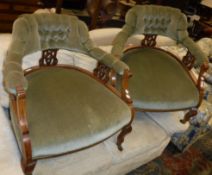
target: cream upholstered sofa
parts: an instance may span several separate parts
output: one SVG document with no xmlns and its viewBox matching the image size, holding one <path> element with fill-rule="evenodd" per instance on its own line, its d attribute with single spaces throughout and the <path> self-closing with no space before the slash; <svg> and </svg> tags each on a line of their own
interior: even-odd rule
<svg viewBox="0 0 212 175">
<path fill-rule="evenodd" d="M 123 175 L 132 170 L 152 160 L 160 155 L 170 141 L 170 137 L 173 133 L 185 130 L 188 126 L 188 124 L 184 125 L 179 123 L 179 117 L 184 115 L 180 112 L 176 112 L 174 113 L 159 113 L 155 114 L 149 113 L 137 113 L 136 118 L 133 124 L 133 130 L 126 140 L 123 145 L 125 151 L 121 152 L 117 151 L 115 140 L 116 136 L 109 139 L 104 142 L 99 144 L 94 147 L 68 155 L 52 159 L 47 159 L 39 160 L 33 174 L 36 175 L 70 175 L 74 174 L 83 175 Z M 3 174 L 12 175 L 22 175 L 20 164 L 19 165 L 20 154 L 14 138 L 8 118 L 0 107 L 0 122 L 1 126 L 0 137 L 0 156 L 0 169 Z M 102 45 L 102 48 L 109 51 L 110 45 L 114 35 L 121 29 L 102 29 L 100 30 L 95 30 L 90 32 L 90 36 L 97 45 Z M 58 55 L 66 60 L 67 56 L 72 58 L 69 64 L 77 64 L 87 69 L 92 70 L 96 62 L 81 55 L 74 55 L 70 52 L 65 52 L 61 51 Z M 1 63 L 6 53 L 7 47 L 5 44 L 1 49 Z M 11 39 L 10 35 L 6 35 L 7 42 L 3 42 L 9 44 Z M 42 53 L 37 53 L 30 55 L 26 55 L 29 57 L 38 57 L 36 56 Z M 0 35 L 0 42 L 4 41 L 5 37 L 4 35 Z M 134 37 L 129 43 L 135 42 L 137 41 Z M 27 67 L 29 63 L 25 62 L 23 66 Z M 6 102 L 2 102 L 2 98 L 0 98 L 1 102 L 5 106 Z M 165 45 L 163 39 L 160 42 Z M 81 61 L 77 61 L 79 56 Z M 166 42 L 172 42 L 171 40 Z"/>
</svg>

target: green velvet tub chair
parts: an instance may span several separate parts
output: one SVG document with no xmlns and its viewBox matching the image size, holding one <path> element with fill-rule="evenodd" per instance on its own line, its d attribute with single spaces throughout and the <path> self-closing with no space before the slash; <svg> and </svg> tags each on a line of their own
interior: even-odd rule
<svg viewBox="0 0 212 175">
<path fill-rule="evenodd" d="M 197 115 L 197 110 L 201 103 L 203 96 L 203 83 L 202 85 L 203 74 L 207 69 L 207 64 L 206 57 L 199 48 L 188 35 L 187 28 L 187 23 L 186 16 L 177 9 L 169 7 L 153 5 L 136 5 L 127 12 L 125 20 L 126 24 L 123 26 L 122 30 L 118 33 L 113 42 L 112 54 L 117 57 L 121 58 L 130 68 L 133 75 L 129 82 L 129 89 L 131 97 L 133 101 L 133 105 L 136 110 L 143 111 L 157 112 L 160 111 L 171 111 L 186 110 L 185 117 L 180 121 L 183 123 L 187 122 L 191 117 Z M 168 37 L 187 48 L 187 54 L 181 59 L 175 56 L 171 53 L 156 47 L 157 42 L 156 41 L 158 35 Z M 130 46 L 130 48 L 124 49 L 126 43 L 128 38 L 140 34 L 145 35 L 139 46 Z M 192 68 L 199 68 L 199 73 L 196 77 L 192 72 Z"/>
<path fill-rule="evenodd" d="M 131 131 L 131 125 L 133 118 L 133 109 L 130 107 L 132 102 L 129 96 L 127 88 L 129 73 L 129 69 L 126 64 L 109 54 L 94 46 L 88 35 L 88 30 L 85 24 L 76 17 L 72 16 L 55 14 L 27 14 L 21 16 L 14 22 L 12 36 L 12 41 L 7 54 L 4 64 L 4 80 L 5 88 L 10 96 L 10 111 L 12 124 L 22 157 L 22 167 L 25 174 L 31 174 L 35 166 L 37 160 L 62 155 L 83 149 L 96 144 L 119 132 L 117 139 L 117 145 L 119 150 L 123 149 L 121 144 L 124 140 L 125 135 Z M 72 65 L 60 64 L 57 55 L 58 49 L 63 49 L 88 55 L 95 59 L 99 62 L 95 70 L 91 72 Z M 23 57 L 37 51 L 42 51 L 42 55 L 36 66 L 31 67 L 25 70 L 22 69 Z M 116 75 L 122 76 L 122 84 L 123 88 L 121 94 L 114 86 L 114 80 Z"/>
</svg>

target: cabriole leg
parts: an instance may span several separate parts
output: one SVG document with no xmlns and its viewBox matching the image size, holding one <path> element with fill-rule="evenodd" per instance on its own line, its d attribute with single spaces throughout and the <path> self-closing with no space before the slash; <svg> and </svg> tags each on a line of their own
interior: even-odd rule
<svg viewBox="0 0 212 175">
<path fill-rule="evenodd" d="M 123 149 L 122 144 L 124 141 L 125 136 L 131 132 L 132 130 L 132 126 L 131 126 L 133 121 L 135 112 L 134 109 L 131 109 L 131 115 L 132 115 L 130 123 L 123 127 L 120 133 L 117 138 L 117 146 L 120 151 L 124 150 Z"/>
<path fill-rule="evenodd" d="M 22 165 L 22 169 L 25 175 L 32 175 L 32 173 L 36 165 L 36 161 L 31 160 L 31 161 L 24 160 L 24 158 L 22 158 L 21 165 Z"/>
<path fill-rule="evenodd" d="M 132 131 L 132 126 L 130 125 L 126 125 L 122 130 L 120 134 L 118 135 L 117 140 L 117 146 L 120 151 L 124 150 L 123 149 L 122 144 L 124 141 L 125 136 Z"/>
<path fill-rule="evenodd" d="M 184 118 L 179 121 L 184 124 L 188 121 L 190 120 L 190 118 L 196 115 L 197 115 L 197 109 L 195 108 L 193 108 L 189 110 L 184 116 Z"/>
</svg>

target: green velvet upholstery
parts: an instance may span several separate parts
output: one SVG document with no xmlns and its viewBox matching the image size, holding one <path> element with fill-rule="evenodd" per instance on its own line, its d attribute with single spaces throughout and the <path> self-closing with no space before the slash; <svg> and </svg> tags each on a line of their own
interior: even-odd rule
<svg viewBox="0 0 212 175">
<path fill-rule="evenodd" d="M 84 53 L 104 63 L 108 66 L 115 69 L 118 74 L 123 74 L 124 70 L 129 68 L 128 66 L 112 56 L 112 55 L 106 53 L 102 50 L 95 47 L 92 41 L 90 40 L 87 27 L 85 23 L 81 21 L 76 17 L 68 15 L 48 14 L 42 13 L 44 14 L 27 14 L 20 17 L 14 22 L 12 36 L 12 41 L 7 54 L 7 57 L 4 64 L 4 76 L 5 86 L 7 90 L 11 93 L 16 94 L 16 86 L 20 85 L 27 89 L 27 81 L 25 80 L 21 66 L 22 64 L 22 59 L 25 55 L 41 50 L 57 48 L 71 50 Z"/>
<path fill-rule="evenodd" d="M 119 98 L 103 85 L 89 76 L 79 71 L 61 68 L 50 68 L 46 69 L 42 69 L 36 72 L 30 74 L 26 77 L 28 81 L 28 88 L 26 92 L 27 99 L 26 103 L 27 117 L 32 145 L 32 153 L 34 158 L 48 157 L 48 156 L 60 154 L 83 148 L 89 146 L 105 139 L 121 129 L 125 125 L 129 123 L 131 114 L 128 105 Z"/>
<path fill-rule="evenodd" d="M 169 54 L 167 52 L 153 48 L 144 47 L 139 49 L 135 49 L 124 52 L 124 46 L 130 36 L 137 34 L 142 34 L 146 35 L 148 34 L 161 35 L 169 37 L 188 48 L 188 49 L 195 58 L 195 66 L 201 66 L 206 61 L 206 57 L 201 50 L 188 35 L 187 28 L 187 23 L 185 15 L 175 8 L 155 5 L 136 5 L 127 12 L 125 21 L 126 23 L 116 37 L 113 42 L 112 54 L 121 58 L 130 68 L 133 75 L 129 82 L 129 88 L 134 107 L 140 109 L 153 111 L 156 110 L 178 110 L 187 108 L 198 107 L 200 100 L 200 95 L 198 89 L 192 80 L 185 68 Z"/>
<path fill-rule="evenodd" d="M 113 55 L 119 56 L 123 56 L 123 50 L 126 42 L 129 37 L 136 34 L 154 34 L 166 36 L 171 38 L 182 44 L 189 49 L 189 51 L 196 57 L 195 64 L 196 66 L 200 66 L 206 59 L 206 57 L 203 52 L 202 53 L 200 49 L 194 42 L 194 41 L 189 38 L 187 30 L 187 25 L 186 16 L 177 9 L 170 7 L 161 6 L 155 5 L 136 5 L 127 12 L 125 20 L 126 23 L 121 31 L 114 40 L 113 43 L 114 46 L 112 50 Z"/>
<path fill-rule="evenodd" d="M 128 65 L 113 56 L 94 46 L 93 42 L 89 38 L 87 26 L 76 17 L 67 15 L 51 14 L 27 14 L 19 17 L 15 22 L 13 26 L 12 39 L 4 64 L 4 82 L 6 90 L 10 93 L 10 107 L 12 124 L 17 141 L 21 151 L 22 165 L 25 174 L 32 174 L 36 160 L 78 151 L 101 142 L 120 131 L 117 140 L 118 149 L 121 150 L 125 135 L 130 132 L 133 117 L 131 108 L 110 85 L 105 85 L 101 80 L 97 80 L 92 73 L 74 66 L 56 65 L 40 65 L 25 74 L 22 68 L 23 57 L 37 51 L 43 51 L 47 49 L 65 49 L 86 54 L 114 69 L 116 73 L 122 76 L 126 69 L 129 69 Z"/>
<path fill-rule="evenodd" d="M 197 88 L 187 73 L 182 66 L 178 61 L 168 54 L 160 50 L 151 48 L 144 48 L 140 49 L 133 49 L 128 51 L 123 57 L 123 61 L 127 63 L 131 69 L 133 75 L 129 82 L 129 89 L 133 102 L 134 107 L 141 109 L 169 110 L 175 110 L 184 108 L 195 107 L 199 102 L 199 93 Z"/>
</svg>

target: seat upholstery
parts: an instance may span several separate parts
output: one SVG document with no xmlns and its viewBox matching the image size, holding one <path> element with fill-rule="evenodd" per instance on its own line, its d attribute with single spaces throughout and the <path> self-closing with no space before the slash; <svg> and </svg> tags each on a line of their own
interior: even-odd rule
<svg viewBox="0 0 212 175">
<path fill-rule="evenodd" d="M 156 109 L 161 110 L 176 109 L 180 109 L 184 108 L 193 107 L 197 105 L 199 101 L 199 93 L 197 88 L 194 83 L 191 79 L 189 75 L 178 61 L 174 58 L 168 54 L 163 51 L 157 49 L 151 48 L 143 48 L 141 49 L 133 49 L 127 52 L 123 57 L 123 61 L 128 64 L 132 71 L 133 75 L 129 82 L 129 88 L 133 102 L 134 107 L 138 108 L 147 109 Z"/>
<path fill-rule="evenodd" d="M 102 140 L 113 134 L 119 130 L 130 121 L 130 111 L 128 105 L 119 98 L 104 86 L 97 81 L 87 75 L 75 70 L 70 70 L 62 68 L 50 68 L 48 69 L 41 70 L 28 75 L 27 78 L 29 85 L 27 92 L 26 91 L 27 99 L 26 108 L 30 132 L 30 136 L 32 143 L 33 157 L 37 158 L 60 154 L 89 146 Z"/>
</svg>

